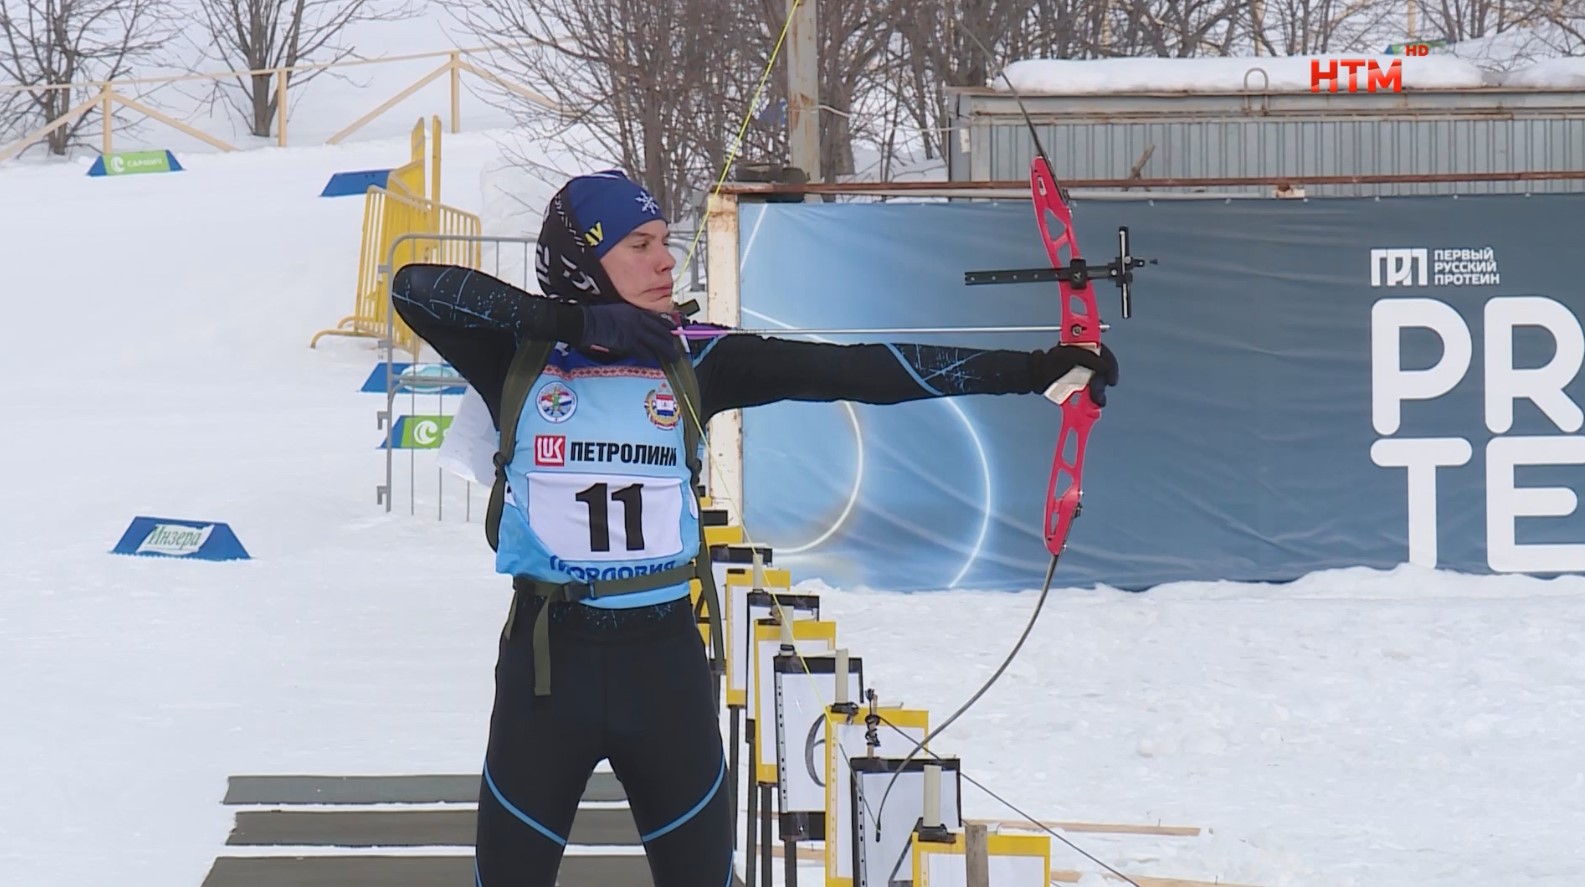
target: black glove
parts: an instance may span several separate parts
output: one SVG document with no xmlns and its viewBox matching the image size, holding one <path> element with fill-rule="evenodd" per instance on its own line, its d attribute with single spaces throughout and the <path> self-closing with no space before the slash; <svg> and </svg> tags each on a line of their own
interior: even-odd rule
<svg viewBox="0 0 1585 887">
<path fill-rule="evenodd" d="M 648 358 L 662 362 L 677 356 L 679 339 L 674 335 L 675 319 L 637 307 L 625 302 L 582 306 L 582 330 L 574 346 L 589 351 Z"/>
<path fill-rule="evenodd" d="M 1106 403 L 1106 388 L 1117 384 L 1119 376 L 1118 362 L 1108 347 L 1102 343 L 1100 354 L 1079 346 L 1060 346 L 1030 353 L 1030 363 L 1034 393 L 1041 393 L 1075 367 L 1086 367 L 1094 371 L 1089 387 L 1090 395 L 1097 406 L 1104 407 Z"/>
</svg>

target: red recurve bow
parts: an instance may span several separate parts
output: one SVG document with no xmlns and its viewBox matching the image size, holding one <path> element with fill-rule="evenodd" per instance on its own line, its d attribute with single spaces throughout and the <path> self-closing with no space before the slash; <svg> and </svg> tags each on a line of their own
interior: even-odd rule
<svg viewBox="0 0 1585 887">
<path fill-rule="evenodd" d="M 967 272 L 964 283 L 974 285 L 1057 281 L 1061 302 L 1061 344 L 1085 347 L 1100 352 L 1101 333 L 1109 327 L 1100 318 L 1091 281 L 1099 273 L 1120 288 L 1122 317 L 1130 318 L 1133 269 L 1147 264 L 1147 260 L 1131 256 L 1128 227 L 1118 227 L 1118 257 L 1103 266 L 1090 266 L 1083 258 L 1074 234 L 1072 215 L 1065 192 L 1056 181 L 1032 121 L 1024 111 L 1037 153 L 1031 163 L 1030 182 L 1037 223 L 1051 264 L 1049 268 Z M 1064 551 L 1072 525 L 1082 508 L 1082 475 L 1088 437 L 1101 412 L 1088 389 L 1093 371 L 1079 366 L 1048 387 L 1043 395 L 1062 408 L 1062 422 L 1047 491 L 1043 532 L 1044 545 L 1055 561 Z M 1060 233 L 1053 235 L 1053 216 Z"/>
<path fill-rule="evenodd" d="M 1100 320 L 1092 284 L 1095 279 L 1110 279 L 1120 288 L 1123 318 L 1131 316 L 1132 269 L 1156 262 L 1133 257 L 1129 250 L 1129 229 L 1118 227 L 1118 256 L 1108 264 L 1091 266 L 1083 258 L 1075 236 L 1071 210 L 1067 197 L 1055 178 L 1033 121 L 1004 70 L 1002 74 L 1017 101 L 1035 144 L 1030 176 L 1032 198 L 1041 235 L 1051 266 L 1044 268 L 965 272 L 966 285 L 1057 282 L 1061 299 L 1060 343 L 1100 351 L 1101 333 L 1109 327 Z M 1048 595 L 1057 565 L 1082 504 L 1082 476 L 1088 438 L 1101 410 L 1088 389 L 1094 371 L 1079 366 L 1048 387 L 1043 396 L 1061 406 L 1062 418 L 1044 509 L 1043 540 L 1051 558 L 1036 606 L 1023 632 L 1004 661 L 974 695 L 927 736 L 926 743 L 948 727 L 986 693 L 1014 659 L 1031 632 Z M 1061 231 L 1053 235 L 1053 218 Z"/>
<path fill-rule="evenodd" d="M 1109 327 L 1100 320 L 1092 282 L 1098 279 L 1110 280 L 1120 289 L 1122 317 L 1130 318 L 1133 269 L 1157 262 L 1131 256 L 1128 227 L 1117 228 L 1118 256 L 1104 265 L 1089 265 L 1083 258 L 1076 240 L 1068 197 L 1056 180 L 1032 119 L 1017 90 L 1004 70 L 1001 74 L 1018 105 L 1033 140 L 1035 155 L 1031 163 L 1030 182 L 1034 209 L 1050 266 L 1042 268 L 965 272 L 965 285 L 1057 282 L 1061 301 L 1060 343 L 1100 351 L 1101 333 Z M 1051 558 L 1035 609 L 1016 643 L 1001 664 L 971 697 L 930 732 L 904 759 L 905 763 L 927 747 L 930 742 L 972 707 L 1007 669 L 1031 633 L 1050 590 L 1056 567 L 1082 505 L 1082 475 L 1088 438 L 1102 411 L 1088 389 L 1094 371 L 1080 366 L 1048 386 L 1043 396 L 1062 407 L 1062 419 L 1044 508 L 1043 539 Z M 990 60 L 992 55 L 972 32 L 966 31 Z M 895 775 L 880 799 L 883 809 Z M 879 829 L 878 811 L 872 824 Z M 1053 234 L 1053 219 L 1059 232 Z"/>
</svg>

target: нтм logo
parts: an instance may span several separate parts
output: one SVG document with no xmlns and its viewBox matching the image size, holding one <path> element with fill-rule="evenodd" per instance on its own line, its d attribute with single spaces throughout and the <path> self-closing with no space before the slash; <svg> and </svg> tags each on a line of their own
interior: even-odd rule
<svg viewBox="0 0 1585 887">
<path fill-rule="evenodd" d="M 1331 81 L 1327 92 L 1338 93 L 1341 79 L 1339 67 L 1347 71 L 1347 93 L 1359 92 L 1361 70 L 1366 71 L 1365 91 L 1372 94 L 1380 91 L 1402 93 L 1402 69 L 1400 61 L 1393 59 L 1386 70 L 1382 70 L 1375 59 L 1351 59 L 1329 59 L 1327 70 L 1323 71 L 1319 59 L 1311 59 L 1311 92 L 1316 93 L 1322 92 L 1321 81 Z"/>
</svg>

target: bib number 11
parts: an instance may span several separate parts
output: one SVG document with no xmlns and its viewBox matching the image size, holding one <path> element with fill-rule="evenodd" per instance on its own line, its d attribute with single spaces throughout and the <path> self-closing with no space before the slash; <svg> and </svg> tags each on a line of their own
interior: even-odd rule
<svg viewBox="0 0 1585 887">
<path fill-rule="evenodd" d="M 589 546 L 590 552 L 609 552 L 611 548 L 609 501 L 620 502 L 624 516 L 625 550 L 632 552 L 644 551 L 643 508 L 643 484 L 636 483 L 611 491 L 608 483 L 598 482 L 578 492 L 574 498 L 588 507 Z"/>
<path fill-rule="evenodd" d="M 682 551 L 681 530 L 684 485 L 680 479 L 668 478 L 555 472 L 528 474 L 528 516 L 530 527 L 552 553 L 566 560 L 621 561 L 672 556 Z"/>
</svg>

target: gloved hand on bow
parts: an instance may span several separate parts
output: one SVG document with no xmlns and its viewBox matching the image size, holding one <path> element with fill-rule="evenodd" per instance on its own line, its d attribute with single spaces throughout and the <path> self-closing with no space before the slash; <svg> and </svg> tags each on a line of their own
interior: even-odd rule
<svg viewBox="0 0 1585 887">
<path fill-rule="evenodd" d="M 588 351 L 608 353 L 619 356 L 637 356 L 663 362 L 677 356 L 679 340 L 674 333 L 676 318 L 639 308 L 626 302 L 581 305 L 582 327 L 575 346 Z"/>
<path fill-rule="evenodd" d="M 1101 344 L 1099 354 L 1086 347 L 1067 345 L 1031 352 L 1030 363 L 1033 392 L 1043 393 L 1052 385 L 1076 368 L 1083 367 L 1095 371 L 1089 383 L 1090 396 L 1097 406 L 1104 407 L 1106 403 L 1106 388 L 1117 384 L 1119 376 L 1118 361 L 1106 345 Z"/>
</svg>

